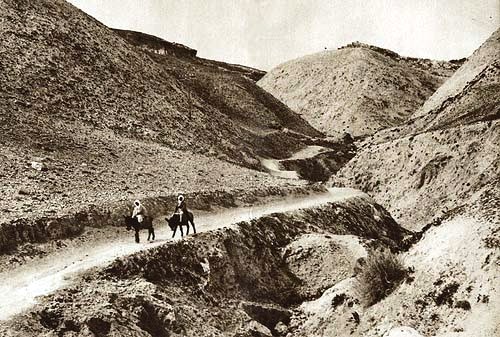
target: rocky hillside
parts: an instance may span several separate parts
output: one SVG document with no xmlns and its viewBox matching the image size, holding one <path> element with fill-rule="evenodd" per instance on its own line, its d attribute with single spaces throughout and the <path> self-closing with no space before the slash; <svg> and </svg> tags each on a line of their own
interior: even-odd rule
<svg viewBox="0 0 500 337">
<path fill-rule="evenodd" d="M 403 136 L 422 132 L 454 127 L 466 124 L 472 124 L 479 121 L 490 121 L 497 120 L 500 115 L 500 108 L 498 96 L 500 89 L 500 30 L 497 30 L 467 61 L 462 67 L 431 96 L 406 124 L 379 133 L 370 141 L 381 142 Z"/>
<path fill-rule="evenodd" d="M 217 70 L 223 70 L 240 73 L 246 77 L 254 81 L 258 81 L 265 75 L 264 71 L 249 67 L 240 65 L 232 64 L 196 57 L 197 51 L 184 45 L 163 40 L 163 39 L 140 32 L 125 30 L 114 29 L 114 31 L 131 43 L 139 47 L 160 55 L 174 55 L 179 57 L 196 63 L 220 68 Z"/>
<path fill-rule="evenodd" d="M 259 156 L 283 158 L 302 147 L 305 140 L 321 135 L 296 114 L 249 79 L 251 71 L 245 68 L 198 59 L 186 52 L 161 55 L 141 47 L 95 20 L 63 0 L 7 0 L 0 2 L 0 139 L 0 174 L 4 196 L 0 202 L 0 222 L 29 217 L 55 217 L 88 205 L 175 193 L 180 191 L 221 190 L 285 184 L 282 180 L 243 167 L 261 169 Z M 168 44 L 172 48 L 190 50 L 177 44 Z"/>
<path fill-rule="evenodd" d="M 496 31 L 429 100 L 408 123 L 400 127 L 380 132 L 374 138 L 364 143 L 364 147 L 340 173 L 335 180 L 367 191 L 383 204 L 388 207 L 393 215 L 407 227 L 417 229 L 446 211 L 467 203 L 471 198 L 487 188 L 498 187 L 498 178 L 500 174 L 500 131 L 499 116 L 500 102 L 497 94 L 500 90 L 498 61 L 500 54 L 499 31 Z"/>
<path fill-rule="evenodd" d="M 463 61 L 443 62 L 403 57 L 391 51 L 359 43 L 354 43 L 337 50 L 318 53 L 287 62 L 270 71 L 258 84 L 297 112 L 319 130 L 329 134 L 348 132 L 355 137 L 370 135 L 379 130 L 404 123 L 436 90 L 460 65 Z"/>
<path fill-rule="evenodd" d="M 169 54 L 175 55 L 181 57 L 196 57 L 197 51 L 184 45 L 177 43 L 167 41 L 155 36 L 143 33 L 133 31 L 117 29 L 113 29 L 116 33 L 126 38 L 130 42 L 135 45 L 143 48 L 146 50 L 151 51 L 155 53 L 164 55 Z"/>
<path fill-rule="evenodd" d="M 74 137 L 64 131 L 68 128 L 57 124 L 67 125 L 82 122 L 99 130 L 109 130 L 131 138 L 156 142 L 176 149 L 204 153 L 210 152 L 242 165 L 256 167 L 256 162 L 250 159 L 260 155 L 283 155 L 287 150 L 277 151 L 276 141 L 269 134 L 276 133 L 285 128 L 311 136 L 319 136 L 317 132 L 292 111 L 239 73 L 221 70 L 217 67 L 203 67 L 198 71 L 169 66 L 168 62 L 160 62 L 142 49 L 134 46 L 116 33 L 62 0 L 33 1 L 3 1 L 1 5 L 2 20 L 1 71 L 0 82 L 2 90 L 1 117 L 3 140 L 11 144 L 22 143 L 26 139 L 35 139 L 43 147 L 54 148 L 56 143 L 65 144 L 64 138 Z M 36 139 L 40 133 L 46 133 L 50 139 Z M 298 146 L 298 140 L 288 139 L 291 147 Z M 204 78 L 193 79 L 202 73 Z"/>
</svg>

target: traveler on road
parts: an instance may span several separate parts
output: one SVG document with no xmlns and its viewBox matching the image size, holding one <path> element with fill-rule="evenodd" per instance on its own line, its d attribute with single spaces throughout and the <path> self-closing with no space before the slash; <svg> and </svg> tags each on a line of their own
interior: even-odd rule
<svg viewBox="0 0 500 337">
<path fill-rule="evenodd" d="M 179 214 L 179 222 L 182 223 L 182 220 L 183 214 L 187 212 L 187 208 L 185 200 L 185 197 L 181 194 L 180 194 L 177 199 L 177 202 L 174 214 Z"/>
<path fill-rule="evenodd" d="M 144 221 L 144 217 L 147 216 L 147 212 L 145 207 L 141 204 L 139 200 L 136 200 L 134 203 L 134 207 L 132 215 L 132 218 L 137 218 L 137 220 L 140 224 L 141 223 Z"/>
</svg>

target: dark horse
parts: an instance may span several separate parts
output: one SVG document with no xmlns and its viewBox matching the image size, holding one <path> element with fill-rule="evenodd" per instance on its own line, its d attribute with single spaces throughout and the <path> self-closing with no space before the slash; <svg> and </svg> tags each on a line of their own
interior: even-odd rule
<svg viewBox="0 0 500 337">
<path fill-rule="evenodd" d="M 196 233 L 196 230 L 194 222 L 194 217 L 192 213 L 188 211 L 187 210 L 182 218 L 182 224 L 180 221 L 180 216 L 179 214 L 175 214 L 171 217 L 166 219 L 169 226 L 173 232 L 172 238 L 176 237 L 175 236 L 176 231 L 178 227 L 180 228 L 181 236 L 182 237 L 184 236 L 182 226 L 186 226 L 187 227 L 187 231 L 186 235 L 189 235 L 189 222 L 192 225 L 194 233 Z"/>
<path fill-rule="evenodd" d="M 126 226 L 127 230 L 131 230 L 133 228 L 135 231 L 135 239 L 136 243 L 140 243 L 139 236 L 139 231 L 142 229 L 148 229 L 148 241 L 149 241 L 151 237 L 153 241 L 155 239 L 155 235 L 152 220 L 154 220 L 150 217 L 146 216 L 141 224 L 138 222 L 137 218 L 133 218 L 130 216 L 124 216 Z"/>
</svg>

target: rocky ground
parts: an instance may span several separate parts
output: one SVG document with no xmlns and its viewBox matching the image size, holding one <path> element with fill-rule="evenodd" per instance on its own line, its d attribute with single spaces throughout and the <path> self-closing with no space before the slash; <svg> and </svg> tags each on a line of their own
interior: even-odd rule
<svg viewBox="0 0 500 337">
<path fill-rule="evenodd" d="M 429 132 L 397 139 L 393 141 L 366 147 L 343 169 L 339 172 L 339 176 L 332 179 L 336 184 L 344 184 L 357 187 L 368 192 L 388 208 L 397 220 L 406 227 L 415 230 L 419 230 L 428 223 L 450 210 L 467 203 L 471 196 L 491 187 L 490 183 L 498 180 L 500 165 L 498 154 L 500 130 L 498 120 L 491 123 L 482 122 L 471 125 Z M 387 169 L 387 163 L 391 163 L 392 169 Z"/>
<path fill-rule="evenodd" d="M 258 87 L 245 70 L 236 71 L 236 66 L 223 67 L 218 64 L 177 55 L 159 55 L 140 48 L 63 0 L 23 1 L 8 1 L 0 3 L 2 19 L 0 32 L 4 38 L 1 46 L 0 81 L 2 145 L 17 147 L 28 140 L 35 146 L 51 151 L 60 151 L 60 146 L 67 145 L 71 150 L 75 145 L 68 143 L 83 124 L 99 132 L 111 132 L 131 139 L 157 143 L 174 149 L 198 153 L 209 153 L 246 167 L 259 168 L 258 156 L 278 156 L 286 157 L 303 145 L 300 139 L 290 135 L 321 136 L 319 132 L 274 97 Z M 283 129 L 294 131 L 298 134 L 286 133 Z M 279 141 L 287 139 L 285 148 Z"/>
<path fill-rule="evenodd" d="M 254 82 L 264 74 L 255 69 L 197 58 L 193 49 L 139 33 L 109 29 L 62 0 L 0 1 L 0 55 L 0 178 L 3 195 L 0 205 L 0 275 L 5 281 L 0 286 L 12 307 L 0 306 L 0 312 L 19 313 L 0 322 L 1 336 L 136 336 L 229 336 L 233 337 L 300 336 L 469 336 L 492 337 L 498 335 L 499 307 L 500 190 L 498 73 L 499 31 L 466 61 L 440 62 L 402 57 L 390 51 L 357 43 L 337 50 L 289 62 L 258 82 L 289 104 L 314 126 L 336 136 L 328 138 Z M 390 250 L 404 261 L 404 278 L 375 302 L 366 304 L 358 289 L 366 261 L 379 249 Z M 163 217 L 171 212 L 177 192 L 185 193 L 195 214 L 205 220 L 202 232 L 180 240 L 168 240 Z M 119 225 L 136 197 L 144 201 L 160 230 L 158 242 L 135 244 Z M 327 203 L 312 196 L 327 189 L 298 178 L 357 188 Z M 240 206 L 261 205 L 243 214 Z M 290 198 L 304 197 L 298 208 Z M 9 291 L 9 281 L 21 286 Z M 49 273 L 46 280 L 37 271 Z"/>
<path fill-rule="evenodd" d="M 183 192 L 228 191 L 274 186 L 288 186 L 304 183 L 285 181 L 262 173 L 260 157 L 285 158 L 322 136 L 290 109 L 254 84 L 261 71 L 197 58 L 189 48 L 159 40 L 173 48 L 187 52 L 159 55 L 98 22 L 63 0 L 3 1 L 0 5 L 2 43 L 0 47 L 0 123 L 1 135 L 0 186 L 4 194 L 0 204 L 0 246 L 5 247 L 6 241 L 39 241 L 37 228 L 45 226 L 52 220 L 71 217 L 90 208 L 112 208 L 113 204 Z M 64 235 L 78 234 L 81 226 L 72 224 Z M 79 217 L 77 222 L 96 220 Z"/>
<path fill-rule="evenodd" d="M 388 208 L 398 222 L 407 228 L 420 231 L 415 242 L 404 255 L 406 265 L 414 271 L 411 278 L 385 299 L 368 308 L 360 308 L 360 320 L 346 326 L 345 309 L 320 311 L 314 302 L 303 309 L 310 314 L 305 323 L 299 318 L 298 328 L 306 335 L 322 331 L 321 335 L 350 334 L 368 336 L 497 336 L 499 316 L 498 270 L 499 184 L 500 166 L 498 150 L 500 146 L 498 117 L 499 101 L 494 92 L 498 92 L 498 74 L 499 31 L 496 31 L 421 108 L 406 124 L 380 132 L 358 144 L 361 151 L 331 179 L 331 183 L 357 187 L 367 192 Z M 323 296 L 337 296 L 340 291 L 353 298 L 352 287 L 346 280 L 345 288 L 328 290 Z"/>
</svg>

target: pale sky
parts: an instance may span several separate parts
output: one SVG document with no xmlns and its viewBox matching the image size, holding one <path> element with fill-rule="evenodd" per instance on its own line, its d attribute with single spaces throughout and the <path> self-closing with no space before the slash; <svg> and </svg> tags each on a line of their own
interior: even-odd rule
<svg viewBox="0 0 500 337">
<path fill-rule="evenodd" d="M 354 41 L 359 41 L 390 49 L 402 55 L 443 60 L 456 59 L 468 56 L 486 40 L 500 25 L 500 0 L 176 0 L 68 0 L 75 5 L 110 27 L 140 31 L 160 37 L 166 40 L 181 43 L 198 50 L 198 56 L 251 66 L 266 70 L 291 59 L 327 49 L 333 49 Z"/>
</svg>

